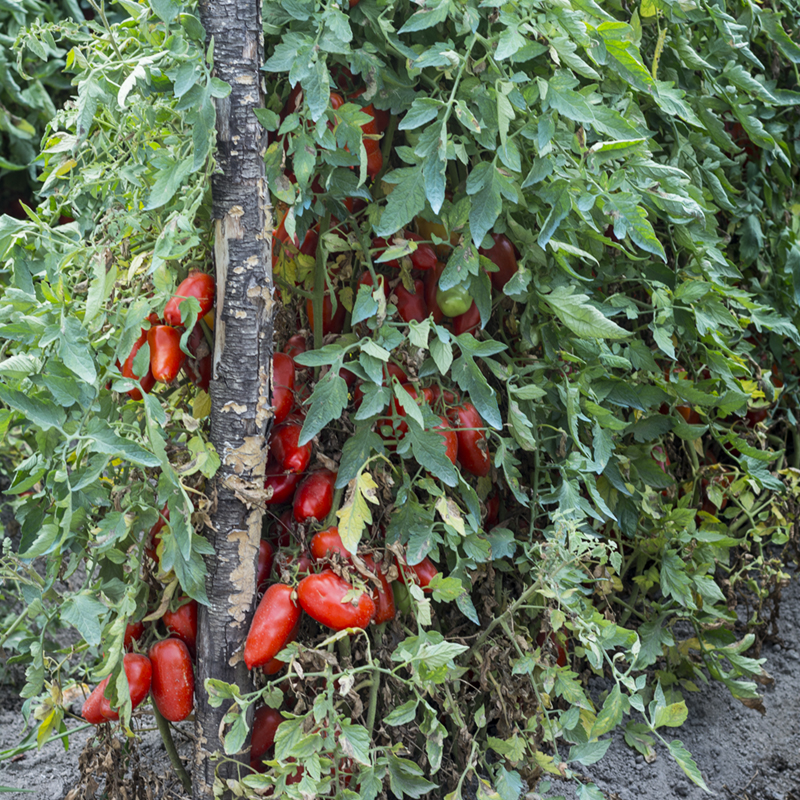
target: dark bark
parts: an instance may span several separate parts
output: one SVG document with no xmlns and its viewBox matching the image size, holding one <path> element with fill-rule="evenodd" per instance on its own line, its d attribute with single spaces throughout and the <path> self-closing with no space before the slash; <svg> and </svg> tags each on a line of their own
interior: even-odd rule
<svg viewBox="0 0 800 800">
<path fill-rule="evenodd" d="M 215 763 L 211 755 L 222 750 L 220 726 L 227 707 L 211 708 L 203 684 L 210 677 L 238 685 L 242 692 L 252 691 L 252 682 L 243 660 L 243 648 L 256 597 L 255 569 L 262 524 L 266 437 L 271 418 L 270 389 L 272 343 L 271 213 L 263 160 L 265 137 L 253 110 L 264 105 L 260 70 L 264 60 L 260 1 L 254 0 L 204 0 L 199 9 L 209 42 L 213 36 L 215 74 L 233 87 L 230 96 L 217 101 L 217 160 L 221 171 L 212 181 L 217 289 L 214 370 L 210 391 L 212 401 L 211 438 L 222 464 L 210 490 L 213 526 L 206 531 L 215 553 L 207 559 L 207 592 L 211 607 L 200 609 L 196 683 L 196 743 L 193 782 L 193 800 L 210 800 L 216 768 L 222 779 L 238 776 L 237 763 Z"/>
</svg>

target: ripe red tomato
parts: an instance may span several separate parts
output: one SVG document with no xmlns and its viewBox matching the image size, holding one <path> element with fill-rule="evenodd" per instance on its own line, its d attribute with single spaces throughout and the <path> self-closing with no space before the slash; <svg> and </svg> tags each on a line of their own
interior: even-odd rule
<svg viewBox="0 0 800 800">
<path fill-rule="evenodd" d="M 461 236 L 455 231 L 450 234 L 448 245 L 448 237 L 444 225 L 439 222 L 431 222 L 419 216 L 414 219 L 418 230 L 424 240 L 431 241 L 434 234 L 443 242 L 435 247 L 438 258 L 446 261 L 453 247 L 458 246 Z"/>
<path fill-rule="evenodd" d="M 126 626 L 123 645 L 125 650 L 130 652 L 133 648 L 133 643 L 141 639 L 145 630 L 145 624 L 141 621 L 129 623 Z"/>
<path fill-rule="evenodd" d="M 455 465 L 458 454 L 458 438 L 456 433 L 445 417 L 440 417 L 442 423 L 434 427 L 434 430 L 439 431 L 444 441 L 445 449 L 445 453 L 449 460 Z"/>
<path fill-rule="evenodd" d="M 140 378 L 133 372 L 133 361 L 139 350 L 147 340 L 147 331 L 142 330 L 140 336 L 125 361 L 121 371 L 123 377 L 137 380 Z M 140 380 L 140 384 L 145 393 L 149 393 L 155 385 L 155 379 L 149 366 L 148 371 Z M 142 399 L 142 392 L 138 389 L 132 389 L 128 391 L 128 396 L 133 400 L 138 401 Z"/>
<path fill-rule="evenodd" d="M 439 572 L 433 562 L 426 556 L 419 564 L 410 565 L 403 559 L 397 556 L 396 561 L 400 575 L 401 581 L 405 584 L 409 580 L 418 584 L 424 592 L 431 592 L 432 590 L 429 585 L 434 576 Z"/>
<path fill-rule="evenodd" d="M 446 265 L 440 262 L 425 275 L 425 298 L 428 311 L 433 317 L 434 321 L 438 324 L 442 321 L 445 316 L 437 301 L 438 282 Z"/>
<path fill-rule="evenodd" d="M 329 570 L 307 576 L 297 586 L 298 600 L 303 610 L 318 622 L 336 631 L 348 628 L 366 628 L 375 613 L 375 603 L 367 592 L 362 592 L 349 602 L 343 602 L 344 597 L 354 591 L 350 583 Z"/>
<path fill-rule="evenodd" d="M 305 336 L 301 334 L 296 334 L 289 338 L 282 351 L 293 359 L 298 355 L 306 352 L 307 346 Z"/>
<path fill-rule="evenodd" d="M 184 298 L 193 297 L 199 301 L 201 309 L 197 319 L 200 319 L 214 307 L 215 291 L 215 281 L 213 277 L 205 273 L 199 272 L 193 272 L 179 285 L 174 296 L 167 303 L 164 313 L 164 320 L 170 325 L 179 327 L 182 323 L 180 306 Z"/>
<path fill-rule="evenodd" d="M 485 502 L 486 510 L 486 517 L 484 526 L 487 530 L 493 527 L 499 522 L 500 508 L 500 495 L 496 488 L 494 489 L 487 498 Z"/>
<path fill-rule="evenodd" d="M 266 664 L 262 666 L 262 672 L 268 676 L 276 674 L 286 666 L 285 662 L 281 661 L 276 657 L 272 659 Z M 283 645 L 284 648 L 295 640 L 301 624 L 301 616 L 300 616 L 292 629 Z M 310 562 L 305 555 L 300 558 L 301 562 L 306 559 Z M 308 570 L 299 570 L 298 575 L 303 572 L 308 573 Z"/>
<path fill-rule="evenodd" d="M 330 513 L 333 503 L 334 485 L 336 478 L 336 473 L 325 468 L 307 475 L 297 488 L 293 506 L 294 520 L 300 524 L 313 519 L 321 522 Z"/>
<path fill-rule="evenodd" d="M 347 561 L 351 561 L 351 554 L 347 551 L 342 542 L 337 526 L 333 526 L 325 530 L 318 532 L 310 541 L 309 548 L 312 555 L 316 560 L 321 560 L 336 553 Z"/>
<path fill-rule="evenodd" d="M 270 543 L 263 539 L 259 543 L 259 551 L 257 563 L 256 585 L 258 593 L 263 591 L 269 579 L 272 569 L 274 557 L 274 549 Z"/>
<path fill-rule="evenodd" d="M 375 616 L 373 620 L 374 624 L 380 624 L 392 620 L 396 615 L 395 601 L 392 587 L 387 579 L 382 567 L 380 568 L 376 564 L 372 555 L 364 554 L 363 560 L 369 570 L 378 576 L 381 583 L 381 588 L 373 587 L 372 594 L 376 609 Z"/>
<path fill-rule="evenodd" d="M 273 378 L 273 395 L 274 421 L 277 426 L 284 421 L 289 414 L 294 402 L 295 374 L 295 365 L 292 357 L 284 353 L 274 353 L 272 362 Z"/>
<path fill-rule="evenodd" d="M 287 421 L 273 429 L 270 444 L 271 452 L 279 467 L 285 472 L 303 473 L 307 467 L 311 458 L 312 446 L 310 442 L 302 446 L 297 445 L 303 425 L 299 423 Z"/>
<path fill-rule="evenodd" d="M 684 418 L 687 423 L 691 425 L 697 425 L 701 424 L 702 420 L 698 412 L 694 409 L 685 405 L 677 405 L 676 409 L 680 415 Z"/>
<path fill-rule="evenodd" d="M 367 158 L 367 173 L 370 179 L 374 181 L 378 174 L 380 173 L 383 166 L 383 156 L 378 142 L 367 138 L 364 142 Z"/>
<path fill-rule="evenodd" d="M 418 243 L 417 249 L 409 256 L 413 267 L 420 270 L 430 270 L 435 268 L 438 264 L 436 253 L 432 245 L 425 242 L 420 234 L 413 232 L 402 232 L 405 239 L 414 241 Z"/>
<path fill-rule="evenodd" d="M 475 333 L 481 326 L 481 319 L 479 310 L 475 302 L 472 302 L 470 308 L 464 313 L 453 318 L 453 332 L 457 335 L 465 333 Z"/>
<path fill-rule="evenodd" d="M 477 477 L 484 477 L 489 474 L 491 464 L 483 428 L 483 421 L 473 404 L 466 402 L 461 405 L 450 410 L 449 416 L 457 433 L 458 441 L 458 457 L 463 468 Z"/>
<path fill-rule="evenodd" d="M 294 473 L 288 473 L 281 469 L 270 455 L 266 468 L 265 476 L 265 489 L 267 490 L 266 505 L 279 505 L 291 500 L 301 479 L 301 475 Z"/>
<path fill-rule="evenodd" d="M 157 549 L 160 542 L 160 533 L 169 520 L 169 510 L 166 504 L 161 510 L 159 518 L 149 532 L 147 541 L 145 545 L 145 552 L 154 562 L 158 562 Z"/>
<path fill-rule="evenodd" d="M 322 328 L 323 336 L 341 333 L 343 329 L 346 315 L 346 311 L 342 303 L 337 300 L 337 307 L 334 313 L 330 292 L 325 295 L 323 302 L 323 317 Z M 313 331 L 314 325 L 313 300 L 309 298 L 306 302 L 306 309 L 310 327 Z"/>
<path fill-rule="evenodd" d="M 550 632 L 549 637 L 544 631 L 540 631 L 537 636 L 536 643 L 538 647 L 544 647 L 546 641 L 549 639 L 550 645 L 556 649 L 556 662 L 559 667 L 563 667 L 567 665 L 567 656 L 566 649 L 558 641 L 555 632 Z"/>
<path fill-rule="evenodd" d="M 150 347 L 150 366 L 153 377 L 157 382 L 170 383 L 177 377 L 185 359 L 185 355 L 180 348 L 181 333 L 175 328 L 164 325 L 157 325 L 150 328 L 147 335 L 147 339 Z"/>
<path fill-rule="evenodd" d="M 295 527 L 292 510 L 285 509 L 270 532 L 270 541 L 276 548 L 286 548 L 291 544 Z"/>
<path fill-rule="evenodd" d="M 504 234 L 492 233 L 494 243 L 491 248 L 480 248 L 479 253 L 487 258 L 498 267 L 498 271 L 489 273 L 492 284 L 496 291 L 503 292 L 504 287 L 518 270 L 517 255 L 516 248 Z"/>
<path fill-rule="evenodd" d="M 129 653 L 124 656 L 123 667 L 128 683 L 132 708 L 136 708 L 147 696 L 150 691 L 153 669 L 150 659 L 146 656 L 138 654 Z M 84 719 L 93 724 L 99 724 L 109 721 L 115 721 L 119 719 L 118 711 L 111 708 L 110 701 L 103 695 L 111 677 L 109 675 L 97 686 L 85 701 L 81 712 Z"/>
<path fill-rule="evenodd" d="M 184 642 L 193 658 L 196 652 L 197 630 L 197 604 L 196 600 L 191 600 L 174 611 L 167 611 L 163 618 L 168 634 L 177 638 Z M 189 599 L 184 597 L 183 600 Z"/>
<path fill-rule="evenodd" d="M 267 589 L 256 610 L 245 644 L 244 659 L 249 670 L 266 664 L 271 661 L 284 646 L 290 634 L 300 618 L 301 610 L 292 598 L 293 588 L 283 584 L 274 584 Z"/>
<path fill-rule="evenodd" d="M 267 706 L 259 706 L 254 714 L 251 739 L 250 762 L 251 769 L 262 773 L 265 769 L 262 762 L 263 758 L 274 746 L 275 735 L 278 727 L 283 720 L 281 712 Z"/>
<path fill-rule="evenodd" d="M 413 320 L 420 322 L 427 318 L 428 314 L 427 305 L 425 299 L 425 287 L 424 282 L 418 279 L 414 281 L 414 293 L 409 292 L 402 284 L 397 286 L 394 291 L 397 298 L 397 304 L 398 313 L 402 320 L 407 323 Z"/>
<path fill-rule="evenodd" d="M 185 643 L 179 639 L 169 638 L 157 642 L 150 647 L 149 655 L 152 666 L 152 694 L 154 702 L 161 714 L 169 721 L 175 722 L 185 719 L 193 710 L 194 675 L 190 653 Z"/>
</svg>

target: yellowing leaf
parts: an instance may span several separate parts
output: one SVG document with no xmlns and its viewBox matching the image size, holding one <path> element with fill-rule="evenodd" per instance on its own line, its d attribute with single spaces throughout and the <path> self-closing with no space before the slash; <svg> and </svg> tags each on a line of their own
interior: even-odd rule
<svg viewBox="0 0 800 800">
<path fill-rule="evenodd" d="M 377 503 L 376 491 L 378 487 L 370 473 L 364 472 L 356 476 L 349 484 L 345 502 L 337 512 L 339 533 L 345 548 L 351 553 L 355 553 L 365 526 L 372 523 L 372 516 L 369 503 Z"/>
</svg>

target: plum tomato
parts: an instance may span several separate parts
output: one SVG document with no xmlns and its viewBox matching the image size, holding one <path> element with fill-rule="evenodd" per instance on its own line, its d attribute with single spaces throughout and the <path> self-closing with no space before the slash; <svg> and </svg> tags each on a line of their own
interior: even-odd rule
<svg viewBox="0 0 800 800">
<path fill-rule="evenodd" d="M 505 234 L 492 233 L 494 244 L 489 248 L 480 248 L 479 253 L 487 258 L 498 267 L 497 271 L 489 273 L 492 284 L 496 291 L 503 292 L 504 287 L 518 270 L 517 255 L 516 248 Z"/>
<path fill-rule="evenodd" d="M 333 526 L 325 530 L 321 531 L 314 535 L 309 544 L 310 551 L 315 560 L 321 560 L 335 553 L 339 555 L 343 559 L 347 561 L 351 561 L 351 555 L 344 546 L 337 526 Z"/>
<path fill-rule="evenodd" d="M 381 583 L 381 588 L 373 587 L 372 595 L 376 609 L 375 616 L 373 620 L 374 624 L 381 624 L 394 619 L 396 612 L 395 601 L 392 587 L 386 577 L 386 575 L 382 568 L 377 565 L 372 555 L 364 554 L 363 560 L 369 570 L 377 576 Z"/>
<path fill-rule="evenodd" d="M 458 455 L 458 438 L 456 433 L 446 418 L 440 416 L 441 423 L 432 428 L 441 434 L 444 441 L 445 449 L 445 453 L 448 459 L 455 465 Z"/>
<path fill-rule="evenodd" d="M 418 584 L 424 592 L 431 592 L 432 590 L 429 585 L 434 576 L 439 572 L 433 562 L 426 556 L 422 561 L 413 565 L 408 564 L 403 558 L 397 556 L 396 561 L 401 581 L 405 584 L 409 580 Z"/>
<path fill-rule="evenodd" d="M 286 584 L 273 584 L 267 589 L 256 610 L 245 644 L 244 659 L 248 669 L 253 669 L 269 663 L 284 646 L 293 629 L 298 622 L 302 611 L 292 598 L 294 589 Z"/>
<path fill-rule="evenodd" d="M 131 704 L 134 709 L 145 699 L 150 691 L 153 672 L 153 668 L 150 659 L 146 656 L 139 654 L 129 653 L 124 656 L 123 667 L 128 682 Z M 111 708 L 110 702 L 104 693 L 111 676 L 108 676 L 97 686 L 85 701 L 81 712 L 84 719 L 91 724 L 99 724 L 109 721 L 115 721 L 119 719 L 118 711 Z"/>
<path fill-rule="evenodd" d="M 463 468 L 476 477 L 484 477 L 489 474 L 491 462 L 483 429 L 483 420 L 471 402 L 466 402 L 450 410 L 449 416 L 457 434 L 458 442 L 458 458 Z"/>
<path fill-rule="evenodd" d="M 171 383 L 177 376 L 186 357 L 180 347 L 181 333 L 175 328 L 165 325 L 155 325 L 148 330 L 147 338 L 150 349 L 150 369 L 156 382 Z"/>
<path fill-rule="evenodd" d="M 138 642 L 142 637 L 146 628 L 142 621 L 137 621 L 139 622 L 128 623 L 125 630 L 123 646 L 126 651 L 130 652 L 133 648 L 134 642 Z"/>
<path fill-rule="evenodd" d="M 402 284 L 397 286 L 394 291 L 397 298 L 396 304 L 399 315 L 404 322 L 408 323 L 414 321 L 421 322 L 427 318 L 428 314 L 427 305 L 425 299 L 425 286 L 422 280 L 416 279 L 414 282 L 414 292 L 409 292 Z"/>
<path fill-rule="evenodd" d="M 301 478 L 300 474 L 284 472 L 271 456 L 267 464 L 265 474 L 265 489 L 267 490 L 266 505 L 278 505 L 290 501 L 294 495 Z"/>
<path fill-rule="evenodd" d="M 453 318 L 453 332 L 457 335 L 465 333 L 470 333 L 474 334 L 481 326 L 481 317 L 476 303 L 472 301 L 472 304 L 466 312 Z"/>
<path fill-rule="evenodd" d="M 257 592 L 261 592 L 265 589 L 272 570 L 275 550 L 268 541 L 262 539 L 259 544 L 259 550 L 257 562 L 256 581 Z"/>
<path fill-rule="evenodd" d="M 302 446 L 297 445 L 303 424 L 289 420 L 273 429 L 270 442 L 270 450 L 279 467 L 285 472 L 302 473 L 307 469 L 311 456 L 312 448 L 311 441 Z"/>
<path fill-rule="evenodd" d="M 174 722 L 183 720 L 191 713 L 194 703 L 194 673 L 190 653 L 185 643 L 178 638 L 168 638 L 155 643 L 150 647 L 149 656 L 152 666 L 152 682 L 151 689 L 154 702 L 160 713 L 168 720 Z"/>
<path fill-rule="evenodd" d="M 322 332 L 324 337 L 330 334 L 339 334 L 343 331 L 346 314 L 346 310 L 341 301 L 337 299 L 337 306 L 334 313 L 330 290 L 324 297 L 323 302 L 323 309 Z M 310 297 L 306 302 L 306 309 L 310 327 L 314 330 L 314 320 L 313 301 Z"/>
<path fill-rule="evenodd" d="M 276 425 L 281 424 L 288 416 L 294 403 L 295 373 L 295 365 L 292 357 L 284 353 L 274 353 L 272 362 L 273 378 L 273 395 L 274 421 Z"/>
<path fill-rule="evenodd" d="M 149 366 L 146 374 L 140 379 L 133 371 L 133 362 L 135 357 L 139 350 L 147 340 L 147 331 L 142 330 L 140 336 L 134 345 L 129 355 L 126 359 L 121 370 L 123 377 L 140 381 L 141 388 L 145 393 L 149 393 L 155 385 L 155 379 Z M 138 401 L 142 399 L 142 392 L 137 387 L 128 391 L 128 396 L 133 400 Z"/>
<path fill-rule="evenodd" d="M 204 317 L 214 306 L 215 292 L 215 281 L 213 277 L 205 273 L 199 272 L 193 272 L 179 285 L 174 295 L 165 306 L 164 319 L 167 324 L 173 326 L 180 326 L 182 322 L 180 306 L 185 298 L 192 297 L 196 298 L 200 304 L 200 311 L 197 319 Z"/>
<path fill-rule="evenodd" d="M 184 642 L 193 658 L 196 652 L 197 630 L 197 601 L 192 599 L 182 605 L 176 611 L 167 611 L 163 618 L 168 634 L 177 638 Z M 189 600 L 185 596 L 182 600 Z"/>
<path fill-rule="evenodd" d="M 351 584 L 330 570 L 324 570 L 320 573 L 309 575 L 298 584 L 297 590 L 298 600 L 303 610 L 316 621 L 336 631 L 352 628 L 365 628 L 374 616 L 376 610 L 374 602 L 368 592 L 355 593 Z M 352 600 L 343 603 L 344 597 L 355 594 Z"/>
<path fill-rule="evenodd" d="M 266 769 L 262 762 L 263 758 L 274 746 L 275 735 L 278 727 L 283 720 L 281 713 L 277 710 L 264 705 L 257 708 L 254 714 L 251 737 L 250 766 L 254 771 L 262 772 Z"/>
<path fill-rule="evenodd" d="M 303 523 L 313 519 L 321 522 L 330 513 L 333 502 L 334 485 L 336 480 L 336 473 L 325 468 L 311 473 L 304 478 L 298 487 L 294 500 L 293 509 L 295 522 Z"/>
</svg>

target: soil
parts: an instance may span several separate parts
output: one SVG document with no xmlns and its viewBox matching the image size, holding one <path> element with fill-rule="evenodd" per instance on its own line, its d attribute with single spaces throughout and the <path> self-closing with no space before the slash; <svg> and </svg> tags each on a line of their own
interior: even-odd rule
<svg viewBox="0 0 800 800">
<path fill-rule="evenodd" d="M 680 739 L 691 753 L 714 796 L 723 800 L 800 800 L 800 583 L 796 580 L 784 590 L 780 611 L 778 643 L 763 646 L 762 657 L 767 659 L 765 667 L 775 682 L 762 690 L 765 715 L 747 708 L 732 698 L 723 685 L 711 682 L 698 693 L 686 695 L 689 717 L 681 728 L 661 730 L 666 739 Z M 94 753 L 84 749 L 94 729 L 86 729 L 71 735 L 68 752 L 57 742 L 48 743 L 41 751 L 31 750 L 15 760 L 3 752 L 18 745 L 22 725 L 21 704 L 14 689 L 0 685 L 0 786 L 30 790 L 2 795 L 5 799 L 64 800 L 79 781 L 79 756 L 87 761 Z M 625 745 L 621 735 L 616 735 L 604 759 L 582 771 L 602 790 L 607 800 L 698 800 L 709 796 L 689 781 L 662 745 L 657 744 L 657 759 L 651 764 Z M 139 797 L 187 800 L 173 774 L 151 716 L 144 714 L 136 719 L 141 738 L 139 763 L 128 767 L 124 783 L 113 788 L 111 797 L 136 800 L 135 784 L 147 787 Z M 191 754 L 192 723 L 180 723 L 185 734 L 175 736 L 179 751 L 186 764 Z M 553 794 L 576 797 L 571 787 L 555 785 Z M 81 720 L 68 721 L 69 728 L 81 727 Z M 74 793 L 70 800 L 92 797 Z M 81 702 L 79 697 L 73 707 L 77 714 Z"/>
</svg>

